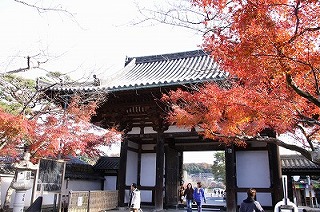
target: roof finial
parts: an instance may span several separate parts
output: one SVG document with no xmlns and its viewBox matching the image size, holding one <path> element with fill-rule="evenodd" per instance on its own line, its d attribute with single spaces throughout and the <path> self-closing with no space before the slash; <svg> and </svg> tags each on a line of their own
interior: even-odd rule
<svg viewBox="0 0 320 212">
<path fill-rule="evenodd" d="M 94 73 L 93 78 L 94 78 L 93 85 L 96 86 L 100 86 L 100 81 Z"/>
</svg>

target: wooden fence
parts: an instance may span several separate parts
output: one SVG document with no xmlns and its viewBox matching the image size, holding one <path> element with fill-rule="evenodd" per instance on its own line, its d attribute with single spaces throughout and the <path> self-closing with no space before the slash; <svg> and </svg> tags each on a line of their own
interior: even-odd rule
<svg viewBox="0 0 320 212">
<path fill-rule="evenodd" d="M 118 191 L 71 191 L 69 194 L 67 206 L 68 208 L 68 212 L 100 212 L 116 208 L 118 203 Z"/>
</svg>

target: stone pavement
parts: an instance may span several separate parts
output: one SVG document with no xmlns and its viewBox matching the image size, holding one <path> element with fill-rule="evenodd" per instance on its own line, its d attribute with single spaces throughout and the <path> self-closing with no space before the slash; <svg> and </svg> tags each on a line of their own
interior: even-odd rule
<svg viewBox="0 0 320 212">
<path fill-rule="evenodd" d="M 300 207 L 299 208 L 299 212 L 320 212 L 320 208 L 313 208 L 302 206 Z M 185 211 L 186 212 L 186 209 L 182 208 L 171 208 L 167 209 L 163 209 L 164 212 L 181 212 Z M 156 210 L 151 206 L 143 206 L 142 208 L 142 212 L 156 212 Z M 109 210 L 107 211 L 122 212 L 127 212 L 130 210 L 126 207 L 120 207 L 115 209 Z M 216 208 L 203 208 L 203 211 L 213 211 L 211 212 L 218 211 L 226 211 Z M 267 211 L 267 210 L 264 212 L 274 212 L 272 211 Z M 193 212 L 196 212 L 195 208 L 194 210 L 193 208 Z"/>
<path fill-rule="evenodd" d="M 303 206 L 299 206 L 299 212 L 302 211 L 300 212 L 304 212 L 303 210 L 305 210 L 305 212 L 315 212 L 320 212 L 320 208 L 314 208 Z"/>
<path fill-rule="evenodd" d="M 168 209 L 164 209 L 160 211 L 167 212 L 182 212 L 187 210 L 183 208 L 166 208 Z M 150 207 L 146 206 L 144 206 L 140 209 L 142 209 L 141 212 L 156 212 L 155 208 L 151 206 Z M 129 209 L 126 207 L 120 207 L 115 209 L 109 210 L 107 211 L 112 211 L 116 212 L 116 211 L 120 212 L 124 212 L 125 211 L 129 212 Z M 205 211 L 221 211 L 220 209 L 216 209 L 210 208 L 211 209 L 206 208 L 202 210 Z M 197 210 L 193 209 L 194 212 L 197 212 L 195 211 Z"/>
</svg>

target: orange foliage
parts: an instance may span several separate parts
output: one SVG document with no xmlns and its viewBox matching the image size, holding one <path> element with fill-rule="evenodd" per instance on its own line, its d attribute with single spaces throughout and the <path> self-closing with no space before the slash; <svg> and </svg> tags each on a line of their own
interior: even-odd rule
<svg viewBox="0 0 320 212">
<path fill-rule="evenodd" d="M 32 135 L 32 129 L 35 125 L 34 121 L 30 121 L 26 120 L 23 116 L 19 115 L 16 116 L 5 112 L 0 108 L 0 143 L 1 155 L 9 155 L 16 156 L 17 154 L 16 147 L 23 147 L 23 143 L 24 139 L 28 137 L 30 135 Z"/>
<path fill-rule="evenodd" d="M 103 145 L 106 146 L 118 140 L 120 133 L 113 129 L 106 131 L 98 128 L 89 122 L 92 115 L 95 114 L 96 103 L 89 103 L 85 105 L 78 104 L 79 100 L 78 98 L 74 98 L 69 105 L 63 114 L 48 114 L 37 118 L 37 121 L 29 120 L 22 116 L 15 116 L 4 112 L 0 109 L 0 126 L 1 138 L 0 155 L 9 155 L 16 156 L 20 153 L 24 146 L 28 146 L 33 162 L 44 157 L 51 157 L 55 158 L 59 156 L 63 157 L 65 156 L 78 154 L 89 157 L 101 155 L 100 147 Z"/>
<path fill-rule="evenodd" d="M 190 93 L 181 91 L 173 92 L 168 96 L 164 96 L 164 100 L 172 103 L 174 111 L 168 115 L 170 121 L 182 126 L 199 126 L 205 129 L 204 136 L 217 139 L 217 135 L 232 136 L 256 136 L 263 128 L 274 128 L 278 133 L 293 132 L 298 124 L 304 126 L 308 123 L 313 123 L 313 137 L 320 137 L 318 118 L 320 103 L 319 99 L 320 57 L 319 45 L 320 37 L 320 5 L 319 1 L 308 0 L 304 1 L 296 0 L 254 0 L 246 1 L 238 0 L 234 1 L 216 0 L 193 0 L 193 4 L 199 8 L 203 8 L 203 12 L 212 17 L 205 20 L 204 27 L 208 29 L 204 37 L 203 48 L 208 51 L 223 70 L 229 72 L 232 79 L 232 88 L 226 89 L 210 84 L 205 86 L 197 92 Z"/>
</svg>

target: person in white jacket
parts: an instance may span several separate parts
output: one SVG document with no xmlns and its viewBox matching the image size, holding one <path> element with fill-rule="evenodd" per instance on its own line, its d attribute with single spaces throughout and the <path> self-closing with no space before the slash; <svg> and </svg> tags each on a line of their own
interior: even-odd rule
<svg viewBox="0 0 320 212">
<path fill-rule="evenodd" d="M 140 191 L 138 189 L 136 184 L 134 183 L 132 183 L 131 187 L 130 198 L 129 205 L 130 211 L 137 212 L 140 210 L 140 201 L 141 203 Z"/>
</svg>

